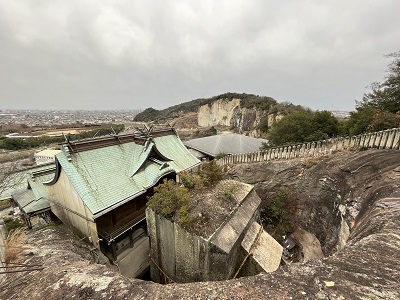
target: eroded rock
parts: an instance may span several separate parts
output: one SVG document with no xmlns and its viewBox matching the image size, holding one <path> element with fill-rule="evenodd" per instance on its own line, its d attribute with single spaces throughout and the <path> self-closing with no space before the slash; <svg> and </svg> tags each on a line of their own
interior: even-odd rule
<svg viewBox="0 0 400 300">
<path fill-rule="evenodd" d="M 281 180 L 281 184 L 290 179 L 290 183 L 297 198 L 296 216 L 298 224 L 318 238 L 327 257 L 300 263 L 296 263 L 280 268 L 276 272 L 227 281 L 161 285 L 144 281 L 126 278 L 105 266 L 94 263 L 89 249 L 79 244 L 63 226 L 51 227 L 41 231 L 31 232 L 26 248 L 26 253 L 18 262 L 28 264 L 42 264 L 45 268 L 41 271 L 37 271 L 21 274 L 9 274 L 0 288 L 0 299 L 261 299 L 400 299 L 400 234 L 400 194 L 396 172 L 400 164 L 400 152 L 392 151 L 365 151 L 337 156 L 321 161 L 316 167 L 305 170 L 303 179 L 294 180 L 276 173 L 267 178 L 263 190 L 269 191 L 268 181 L 273 180 L 274 186 Z M 357 203 L 357 214 L 346 213 L 345 217 L 353 220 L 354 224 L 347 242 L 340 251 L 335 251 L 342 215 L 338 209 L 339 205 L 346 205 L 347 211 L 350 203 Z M 332 179 L 321 185 L 318 180 L 327 176 Z M 355 172 L 342 172 L 339 167 L 344 167 Z M 31 247 L 35 255 L 29 255 Z M 87 278 L 80 282 L 77 278 Z M 46 238 L 50 234 L 53 238 Z"/>
</svg>

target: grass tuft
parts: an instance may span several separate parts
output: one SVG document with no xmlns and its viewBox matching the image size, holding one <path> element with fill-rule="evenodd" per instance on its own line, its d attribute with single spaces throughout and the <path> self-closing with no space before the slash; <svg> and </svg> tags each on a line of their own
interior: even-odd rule
<svg viewBox="0 0 400 300">
<path fill-rule="evenodd" d="M 24 249 L 23 245 L 27 238 L 27 236 L 26 232 L 24 228 L 18 228 L 9 233 L 9 234 L 6 240 L 5 253 L 5 263 L 9 263 L 16 260 L 21 253 L 22 253 Z"/>
</svg>

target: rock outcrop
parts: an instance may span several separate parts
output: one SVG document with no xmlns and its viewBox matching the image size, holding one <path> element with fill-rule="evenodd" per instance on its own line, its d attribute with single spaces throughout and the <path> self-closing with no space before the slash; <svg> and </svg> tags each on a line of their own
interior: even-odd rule
<svg viewBox="0 0 400 300">
<path fill-rule="evenodd" d="M 202 127 L 215 126 L 226 126 L 239 132 L 240 133 L 250 133 L 250 135 L 257 136 L 259 135 L 258 129 L 262 117 L 265 116 L 267 121 L 267 125 L 270 126 L 275 122 L 281 119 L 283 115 L 278 113 L 272 114 L 254 107 L 250 108 L 241 106 L 242 99 L 234 99 L 230 100 L 226 99 L 221 99 L 213 102 L 213 103 L 205 105 L 199 107 L 197 116 L 198 122 L 198 126 Z"/>
<path fill-rule="evenodd" d="M 260 136 L 259 127 L 260 123 L 263 123 L 264 130 L 275 122 L 280 119 L 289 111 L 303 110 L 302 106 L 296 106 L 290 103 L 277 103 L 277 101 L 269 97 L 260 96 L 248 94 L 227 93 L 210 98 L 194 100 L 170 107 L 163 110 L 156 110 L 152 108 L 147 109 L 135 117 L 135 121 L 163 123 L 167 122 L 176 126 L 179 130 L 198 127 L 202 127 L 219 126 L 223 128 L 254 136 Z"/>
<path fill-rule="evenodd" d="M 256 185 L 257 192 L 265 203 L 276 188 L 284 186 L 290 190 L 295 204 L 294 212 L 297 225 L 315 235 L 321 244 L 325 257 L 283 267 L 272 273 L 226 281 L 161 285 L 144 281 L 125 278 L 107 267 L 90 262 L 90 255 L 80 250 L 79 243 L 59 227 L 51 227 L 31 233 L 19 263 L 44 265 L 44 270 L 25 273 L 11 273 L 0 287 L 0 299 L 187 299 L 400 299 L 400 233 L 400 152 L 388 150 L 371 150 L 337 155 L 320 161 L 314 168 L 300 160 L 246 164 L 242 164 L 230 170 L 231 176 Z M 350 234 L 346 244 L 337 249 L 343 219 L 350 227 Z"/>
</svg>

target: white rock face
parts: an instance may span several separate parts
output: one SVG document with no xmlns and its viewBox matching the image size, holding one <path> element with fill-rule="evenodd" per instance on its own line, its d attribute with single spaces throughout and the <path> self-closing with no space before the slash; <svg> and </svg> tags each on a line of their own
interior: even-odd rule
<svg viewBox="0 0 400 300">
<path fill-rule="evenodd" d="M 199 127 L 206 127 L 220 125 L 235 128 L 240 133 L 245 133 L 253 137 L 259 137 L 260 133 L 258 129 L 261 119 L 265 113 L 254 108 L 241 107 L 241 99 L 233 99 L 230 101 L 226 99 L 219 99 L 210 104 L 206 104 L 198 108 L 197 121 Z M 284 115 L 267 114 L 268 122 L 269 127 L 275 122 L 280 120 Z"/>
<path fill-rule="evenodd" d="M 221 99 L 212 103 L 211 106 L 207 105 L 201 106 L 198 111 L 198 126 L 205 127 L 219 125 L 229 126 L 235 110 L 235 108 L 240 108 L 240 99 L 234 99 L 231 101 Z"/>
</svg>

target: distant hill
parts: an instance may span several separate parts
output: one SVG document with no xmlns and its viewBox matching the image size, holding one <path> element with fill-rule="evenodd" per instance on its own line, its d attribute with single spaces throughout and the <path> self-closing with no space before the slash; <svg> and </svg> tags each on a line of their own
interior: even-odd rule
<svg viewBox="0 0 400 300">
<path fill-rule="evenodd" d="M 228 131 L 248 135 L 254 137 L 259 137 L 264 136 L 270 126 L 275 122 L 283 118 L 284 116 L 297 111 L 306 110 L 301 106 L 286 102 L 279 103 L 271 97 L 254 95 L 253 94 L 226 93 L 209 98 L 204 98 L 198 99 L 172 106 L 162 110 L 157 110 L 153 108 L 148 108 L 136 116 L 134 121 L 141 122 L 152 122 L 156 124 L 163 124 L 168 123 L 178 129 L 181 137 L 192 138 L 214 134 L 219 131 Z"/>
<path fill-rule="evenodd" d="M 210 105 L 216 101 L 221 100 L 231 101 L 235 99 L 239 99 L 241 108 L 255 109 L 255 110 L 264 112 L 270 114 L 285 114 L 299 110 L 304 110 L 304 108 L 298 105 L 294 105 L 291 103 L 279 103 L 274 99 L 270 97 L 251 94 L 239 93 L 227 93 L 208 98 L 201 98 L 175 105 L 162 110 L 157 110 L 150 107 L 135 116 L 134 121 L 143 122 L 157 121 L 161 123 L 181 116 L 186 113 L 191 112 L 197 112 L 201 106 Z"/>
</svg>

